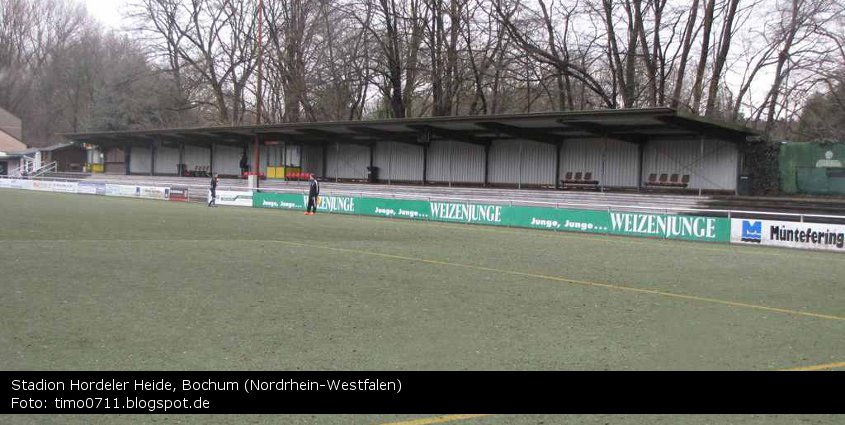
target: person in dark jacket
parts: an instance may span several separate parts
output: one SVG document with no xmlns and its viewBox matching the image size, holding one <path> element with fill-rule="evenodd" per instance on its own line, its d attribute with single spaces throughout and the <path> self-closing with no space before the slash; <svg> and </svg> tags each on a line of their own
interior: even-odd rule
<svg viewBox="0 0 845 425">
<path fill-rule="evenodd" d="M 247 155 L 245 150 L 242 154 L 242 157 L 240 161 L 240 166 L 242 176 L 246 172 L 250 171 L 249 170 L 248 160 Z"/>
<path fill-rule="evenodd" d="M 319 192 L 319 185 L 314 174 L 311 174 L 310 179 L 309 190 L 309 194 L 307 208 L 305 215 L 314 215 L 316 212 L 318 200 Z"/>
<path fill-rule="evenodd" d="M 215 203 L 216 195 L 216 190 L 219 178 L 219 174 L 215 173 L 212 178 L 210 184 L 210 198 L 208 203 L 208 207 L 216 207 L 216 201 Z"/>
</svg>

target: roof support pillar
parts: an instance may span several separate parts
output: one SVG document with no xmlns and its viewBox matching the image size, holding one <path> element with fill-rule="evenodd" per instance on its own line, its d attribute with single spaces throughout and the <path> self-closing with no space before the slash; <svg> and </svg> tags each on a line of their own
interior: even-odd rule
<svg viewBox="0 0 845 425">
<path fill-rule="evenodd" d="M 742 179 L 743 170 L 744 166 L 744 143 L 737 147 L 738 152 L 737 159 L 737 172 L 735 182 L 735 190 L 734 192 L 735 196 L 739 196 L 739 191 L 738 191 L 740 183 Z"/>
<path fill-rule="evenodd" d="M 155 169 L 156 147 L 156 142 L 155 140 L 151 140 L 150 145 L 150 176 L 154 176 L 155 174 Z"/>
<path fill-rule="evenodd" d="M 340 146 L 339 142 L 336 142 L 336 152 L 335 163 L 336 167 L 335 176 L 335 182 L 337 183 L 339 180 L 339 172 L 340 154 L 339 150 L 340 152 L 339 146 Z"/>
<path fill-rule="evenodd" d="M 484 145 L 484 179 L 483 184 L 485 188 L 489 185 L 489 153 L 491 144 L 486 144 L 488 145 Z"/>
<path fill-rule="evenodd" d="M 181 177 L 185 168 L 184 163 L 184 158 L 185 144 L 184 142 L 180 142 L 179 147 L 179 159 L 177 167 L 177 174 Z"/>
<path fill-rule="evenodd" d="M 254 145 L 255 145 L 255 172 L 254 185 L 253 189 L 258 190 L 260 187 L 260 154 L 261 142 L 260 135 L 256 133 Z"/>
<path fill-rule="evenodd" d="M 603 138 L 603 145 L 601 169 L 601 180 L 599 184 L 600 190 L 602 192 L 604 192 L 606 173 L 606 164 L 608 139 L 606 135 Z"/>
<path fill-rule="evenodd" d="M 132 146 L 130 145 L 123 149 L 124 153 L 124 174 L 126 175 L 130 175 L 131 157 L 131 150 Z"/>
<path fill-rule="evenodd" d="M 323 144 L 321 148 L 322 154 L 322 168 L 321 173 L 323 177 L 326 177 L 328 173 L 327 167 L 328 147 L 326 144 Z"/>
<path fill-rule="evenodd" d="M 556 190 L 561 188 L 560 170 L 561 162 L 561 157 L 563 141 L 556 144 L 555 168 L 555 179 L 554 177 L 555 185 Z"/>
<path fill-rule="evenodd" d="M 423 151 L 423 155 L 422 176 L 422 183 L 423 187 L 426 183 L 427 177 L 427 164 L 428 148 L 428 144 L 424 144 L 422 147 Z"/>
<path fill-rule="evenodd" d="M 451 140 L 449 140 L 449 171 L 448 186 L 451 187 L 452 185 L 452 170 L 454 150 L 453 147 L 454 142 Z"/>
<path fill-rule="evenodd" d="M 213 142 L 210 146 L 210 154 L 209 167 L 209 171 L 213 176 L 214 170 L 214 157 L 215 145 Z"/>
<path fill-rule="evenodd" d="M 642 189 L 644 176 L 643 177 L 644 159 L 644 154 L 645 142 L 643 143 L 637 144 L 637 155 L 638 159 L 637 164 L 637 190 L 639 193 Z"/>
<path fill-rule="evenodd" d="M 418 142 L 422 143 L 423 152 L 422 179 L 422 185 L 424 186 L 427 181 L 427 175 L 428 153 L 429 147 L 431 140 L 431 134 L 429 130 L 425 130 L 419 133 L 417 138 Z"/>
<path fill-rule="evenodd" d="M 519 146 L 519 153 L 518 162 L 519 160 L 518 169 L 519 174 L 518 177 L 518 189 L 521 189 L 521 186 L 523 174 L 522 166 L 523 160 L 523 140 L 520 139 Z M 530 98 L 529 100 L 529 109 L 530 107 Z"/>
</svg>

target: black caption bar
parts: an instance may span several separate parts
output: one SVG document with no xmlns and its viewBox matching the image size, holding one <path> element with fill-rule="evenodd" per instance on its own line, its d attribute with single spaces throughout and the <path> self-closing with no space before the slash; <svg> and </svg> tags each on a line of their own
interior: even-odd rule
<svg viewBox="0 0 845 425">
<path fill-rule="evenodd" d="M 467 413 L 841 413 L 845 413 L 841 393 L 844 375 L 837 373 L 755 372 L 154 372 L 1 372 L 4 402 L 0 414 L 71 413 L 180 413 Z"/>
</svg>

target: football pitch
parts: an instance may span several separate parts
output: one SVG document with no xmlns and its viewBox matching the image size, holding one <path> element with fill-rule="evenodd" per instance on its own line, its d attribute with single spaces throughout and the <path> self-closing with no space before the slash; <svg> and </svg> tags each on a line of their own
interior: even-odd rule
<svg viewBox="0 0 845 425">
<path fill-rule="evenodd" d="M 0 319 L 0 370 L 765 370 L 804 369 L 845 370 L 845 256 L 832 253 L 576 234 L 325 214 L 305 216 L 297 212 L 91 196 L 0 190 Z M 412 415 L 248 417 L 179 416 L 166 421 L 164 416 L 6 417 L 13 423 L 215 422 L 226 423 L 414 423 Z M 640 423 L 836 423 L 842 417 L 608 417 L 599 415 L 566 417 L 532 416 L 494 416 L 449 420 L 441 423 L 469 424 Z"/>
</svg>

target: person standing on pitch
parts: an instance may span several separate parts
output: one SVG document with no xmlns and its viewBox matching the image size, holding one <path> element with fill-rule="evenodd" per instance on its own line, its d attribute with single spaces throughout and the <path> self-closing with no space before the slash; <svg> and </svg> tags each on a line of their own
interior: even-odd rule
<svg viewBox="0 0 845 425">
<path fill-rule="evenodd" d="M 215 173 L 212 177 L 210 184 L 209 195 L 210 193 L 210 198 L 208 203 L 208 207 L 216 207 L 216 190 L 219 178 L 219 174 Z"/>
<path fill-rule="evenodd" d="M 319 192 L 319 185 L 314 174 L 310 174 L 310 179 L 309 192 L 307 208 L 305 215 L 314 215 L 316 212 L 318 200 Z"/>
</svg>

